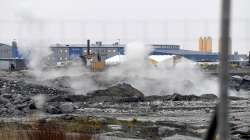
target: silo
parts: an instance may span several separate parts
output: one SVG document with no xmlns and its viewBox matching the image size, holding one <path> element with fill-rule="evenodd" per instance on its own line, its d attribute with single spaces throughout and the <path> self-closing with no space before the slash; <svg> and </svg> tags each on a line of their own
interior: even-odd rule
<svg viewBox="0 0 250 140">
<path fill-rule="evenodd" d="M 207 51 L 205 52 L 212 52 L 212 38 L 210 37 L 208 37 L 206 41 L 208 41 L 206 43 Z"/>
<path fill-rule="evenodd" d="M 207 37 L 204 37 L 203 42 L 203 52 L 207 52 Z"/>
<path fill-rule="evenodd" d="M 202 52 L 203 52 L 203 38 L 201 36 L 199 39 L 199 51 Z"/>
</svg>

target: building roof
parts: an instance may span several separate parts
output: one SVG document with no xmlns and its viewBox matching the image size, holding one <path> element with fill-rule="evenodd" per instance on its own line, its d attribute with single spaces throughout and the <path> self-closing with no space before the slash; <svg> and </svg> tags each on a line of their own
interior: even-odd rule
<svg viewBox="0 0 250 140">
<path fill-rule="evenodd" d="M 87 44 L 54 44 L 49 47 L 55 48 L 60 47 L 60 48 L 63 47 L 67 47 L 65 48 L 72 47 L 85 47 L 83 48 L 87 47 Z M 100 44 L 102 45 L 96 44 L 90 44 L 90 47 L 105 47 L 109 48 L 110 47 L 115 48 L 120 47 L 124 47 L 127 45 L 123 44 Z"/>
<path fill-rule="evenodd" d="M 182 49 L 178 50 L 170 50 L 164 49 L 166 50 L 161 49 L 161 50 L 156 49 L 155 51 L 154 49 L 153 55 L 154 53 L 158 54 L 156 53 L 161 54 L 176 55 L 218 55 L 218 53 L 201 52 L 199 51 L 185 50 L 180 50 Z"/>
</svg>

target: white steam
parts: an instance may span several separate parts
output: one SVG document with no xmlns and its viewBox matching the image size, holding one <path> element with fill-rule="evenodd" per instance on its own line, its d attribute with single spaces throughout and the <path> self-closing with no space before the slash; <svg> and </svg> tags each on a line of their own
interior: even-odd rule
<svg viewBox="0 0 250 140">
<path fill-rule="evenodd" d="M 150 52 L 151 48 L 140 43 L 133 43 L 128 45 L 126 49 L 126 56 L 125 54 L 126 61 L 118 66 L 110 69 L 106 72 L 105 77 L 108 81 L 115 81 L 126 82 L 131 84 L 143 92 L 147 95 L 166 94 L 178 93 L 183 94 L 195 94 L 199 95 L 201 94 L 210 93 L 217 94 L 218 88 L 218 83 L 216 79 L 206 75 L 202 73 L 198 66 L 193 62 L 184 58 L 181 58 L 175 67 L 168 67 L 173 65 L 173 60 L 171 61 L 163 62 L 156 66 L 149 64 L 148 56 Z"/>
<path fill-rule="evenodd" d="M 76 94 L 84 94 L 92 90 L 103 88 L 100 84 L 107 83 L 107 85 L 114 84 L 120 82 L 126 82 L 133 85 L 134 87 L 139 89 L 147 95 L 166 94 L 171 94 L 175 92 L 183 94 L 197 94 L 212 93 L 216 94 L 218 90 L 218 86 L 217 80 L 203 74 L 197 66 L 183 58 L 181 60 L 174 68 L 167 62 L 159 64 L 157 67 L 149 64 L 148 57 L 152 49 L 150 46 L 146 46 L 142 43 L 132 43 L 128 44 L 125 50 L 125 62 L 115 67 L 112 67 L 101 73 L 92 73 L 79 62 L 74 66 L 66 68 L 48 70 L 44 69 L 46 65 L 47 58 L 51 53 L 49 47 L 51 42 L 43 38 L 39 35 L 34 27 L 29 27 L 29 23 L 42 22 L 44 19 L 32 11 L 32 5 L 30 0 L 24 2 L 17 11 L 17 16 L 27 23 L 26 25 L 25 38 L 20 48 L 22 53 L 29 55 L 29 68 L 31 72 L 38 80 L 43 81 L 49 80 L 66 76 L 66 77 L 70 77 L 69 84 Z"/>
<path fill-rule="evenodd" d="M 35 105 L 38 109 L 42 109 L 46 101 L 46 97 L 45 96 L 40 94 L 41 95 L 37 95 L 33 97 L 34 103 L 35 101 Z"/>
</svg>

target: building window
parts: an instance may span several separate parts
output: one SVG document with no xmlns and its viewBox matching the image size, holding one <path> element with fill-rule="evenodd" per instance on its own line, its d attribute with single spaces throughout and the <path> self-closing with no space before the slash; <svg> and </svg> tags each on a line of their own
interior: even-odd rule
<svg viewBox="0 0 250 140">
<path fill-rule="evenodd" d="M 60 57 L 60 60 L 62 60 L 62 57 Z"/>
<path fill-rule="evenodd" d="M 115 48 L 113 51 L 114 52 L 116 52 Z"/>
<path fill-rule="evenodd" d="M 65 50 L 65 53 L 67 53 L 67 50 Z"/>
</svg>

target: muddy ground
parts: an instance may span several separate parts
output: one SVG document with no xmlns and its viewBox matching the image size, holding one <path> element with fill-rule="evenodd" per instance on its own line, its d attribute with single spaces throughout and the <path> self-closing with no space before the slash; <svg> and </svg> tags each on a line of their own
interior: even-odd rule
<svg viewBox="0 0 250 140">
<path fill-rule="evenodd" d="M 145 139 L 201 139 L 205 134 L 211 119 L 214 113 L 215 107 L 218 100 L 217 96 L 211 94 L 207 94 L 199 96 L 193 95 L 181 95 L 181 93 L 174 93 L 170 95 L 160 96 L 147 96 L 127 83 L 120 83 L 98 90 L 92 91 L 82 95 L 75 95 L 72 90 L 67 84 L 68 77 L 62 77 L 55 79 L 51 79 L 47 81 L 39 81 L 25 71 L 20 72 L 0 72 L 0 114 L 2 122 L 28 122 L 35 116 L 36 120 L 44 120 L 46 122 L 52 119 L 56 119 L 62 121 L 76 121 L 80 118 L 94 118 L 104 126 L 102 131 L 97 132 L 104 138 Z M 245 95 L 230 97 L 230 128 L 233 139 L 250 139 L 250 102 L 248 94 L 250 95 L 250 91 L 246 90 Z M 232 80 L 231 84 L 232 88 L 238 83 Z"/>
</svg>

